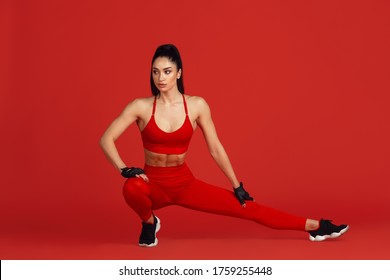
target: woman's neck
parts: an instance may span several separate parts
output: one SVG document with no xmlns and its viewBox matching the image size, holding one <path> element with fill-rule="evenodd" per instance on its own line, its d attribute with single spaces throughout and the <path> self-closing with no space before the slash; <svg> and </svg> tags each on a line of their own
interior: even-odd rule
<svg viewBox="0 0 390 280">
<path fill-rule="evenodd" d="M 181 95 L 182 95 L 177 89 L 166 92 L 160 92 L 159 97 L 158 97 L 161 101 L 162 103 L 167 104 L 171 104 L 176 102 L 180 99 L 178 98 L 182 99 Z"/>
</svg>

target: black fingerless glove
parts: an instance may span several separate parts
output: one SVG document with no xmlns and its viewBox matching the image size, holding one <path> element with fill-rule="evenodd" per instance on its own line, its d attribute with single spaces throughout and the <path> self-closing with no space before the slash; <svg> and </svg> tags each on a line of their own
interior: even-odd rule
<svg viewBox="0 0 390 280">
<path fill-rule="evenodd" d="M 129 178 L 136 177 L 136 175 L 145 174 L 144 170 L 140 168 L 132 167 L 123 167 L 125 168 L 121 168 L 121 175 L 126 178 Z"/>
<path fill-rule="evenodd" d="M 239 201 L 241 205 L 245 204 L 245 200 L 249 200 L 252 201 L 254 200 L 244 188 L 242 182 L 240 182 L 240 186 L 238 188 L 234 188 L 234 192 L 236 197 Z"/>
</svg>

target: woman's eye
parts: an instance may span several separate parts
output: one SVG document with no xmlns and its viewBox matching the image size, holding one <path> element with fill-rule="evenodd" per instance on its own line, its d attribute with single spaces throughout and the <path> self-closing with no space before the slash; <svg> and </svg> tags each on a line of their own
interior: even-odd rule
<svg viewBox="0 0 390 280">
<path fill-rule="evenodd" d="M 165 71 L 165 75 L 166 73 L 167 75 L 171 73 L 171 72 L 172 71 L 169 70 Z"/>
<path fill-rule="evenodd" d="M 153 70 L 153 74 L 157 75 L 158 73 L 159 72 L 155 70 L 154 72 Z"/>
</svg>

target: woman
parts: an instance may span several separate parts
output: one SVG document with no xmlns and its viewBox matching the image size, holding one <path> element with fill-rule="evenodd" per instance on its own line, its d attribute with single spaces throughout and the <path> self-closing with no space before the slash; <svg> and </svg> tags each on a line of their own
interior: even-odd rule
<svg viewBox="0 0 390 280">
<path fill-rule="evenodd" d="M 142 230 L 139 240 L 139 245 L 149 247 L 156 246 L 158 242 L 156 235 L 160 227 L 160 219 L 153 214 L 153 210 L 170 205 L 178 205 L 196 210 L 246 219 L 254 221 L 271 228 L 307 231 L 311 241 L 319 241 L 340 236 L 348 230 L 348 225 L 336 226 L 328 220 L 314 220 L 296 216 L 257 204 L 245 189 L 242 183 L 238 181 L 227 154 L 218 138 L 212 119 L 209 106 L 203 98 L 184 94 L 183 75 L 182 63 L 179 52 L 174 45 L 169 44 L 158 47 L 153 57 L 150 80 L 153 97 L 139 98 L 129 103 L 120 115 L 110 125 L 101 138 L 100 144 L 109 161 L 116 167 L 127 180 L 124 185 L 123 192 L 126 201 L 131 208 L 138 214 L 142 221 Z M 185 158 L 189 143 L 194 131 L 198 125 L 203 132 L 209 151 L 217 164 L 230 181 L 234 192 L 211 185 L 194 178 L 185 162 Z M 122 160 L 115 146 L 115 142 L 128 126 L 135 122 L 139 128 L 142 136 L 145 158 L 145 164 L 144 169 L 133 167 L 129 168 Z"/>
</svg>

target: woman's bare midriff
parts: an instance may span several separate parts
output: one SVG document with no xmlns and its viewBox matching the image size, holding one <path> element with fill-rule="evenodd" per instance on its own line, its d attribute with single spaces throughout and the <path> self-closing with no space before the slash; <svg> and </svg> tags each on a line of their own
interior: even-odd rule
<svg viewBox="0 0 390 280">
<path fill-rule="evenodd" d="M 145 164 L 151 166 L 167 167 L 172 166 L 177 166 L 182 165 L 185 161 L 185 159 L 186 153 L 180 154 L 161 154 L 152 152 L 148 150 L 144 149 L 145 159 Z"/>
</svg>

